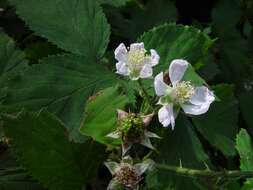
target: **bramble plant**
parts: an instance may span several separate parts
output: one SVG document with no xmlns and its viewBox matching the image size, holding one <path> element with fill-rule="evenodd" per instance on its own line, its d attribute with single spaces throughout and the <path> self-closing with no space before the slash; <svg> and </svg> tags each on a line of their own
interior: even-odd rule
<svg viewBox="0 0 253 190">
<path fill-rule="evenodd" d="M 3 0 L 4 4 L 0 6 L 0 16 L 12 15 L 22 28 L 14 33 L 9 25 L 0 27 L 0 95 L 1 99 L 0 134 L 0 190 L 105 190 L 188 190 L 225 189 L 248 190 L 253 188 L 252 110 L 253 106 L 252 78 L 253 74 L 252 57 L 249 52 L 253 50 L 252 46 L 253 6 L 251 0 L 218 0 L 209 11 L 211 16 L 206 24 L 196 20 L 189 21 L 191 25 L 184 25 L 184 15 L 179 11 L 180 1 L 167 0 Z"/>
</svg>

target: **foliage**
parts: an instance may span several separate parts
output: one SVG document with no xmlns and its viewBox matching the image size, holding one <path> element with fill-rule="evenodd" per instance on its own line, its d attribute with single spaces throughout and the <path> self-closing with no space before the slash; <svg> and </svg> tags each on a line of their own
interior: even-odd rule
<svg viewBox="0 0 253 190">
<path fill-rule="evenodd" d="M 240 189 L 245 190 L 253 188 L 252 178 L 253 170 L 252 166 L 253 152 L 252 146 L 253 124 L 252 116 L 253 108 L 253 69 L 252 65 L 253 15 L 253 0 L 220 0 L 201 3 L 171 0 L 0 0 L 0 176 L 0 190 L 82 190 L 103 190 L 109 183 L 108 190 L 117 189 L 181 190 L 186 189 Z M 181 67 L 173 70 L 174 65 Z M 127 77 L 132 74 L 139 77 Z M 159 79 L 161 71 L 164 75 Z M 128 135 L 119 135 L 123 132 Z"/>
</svg>

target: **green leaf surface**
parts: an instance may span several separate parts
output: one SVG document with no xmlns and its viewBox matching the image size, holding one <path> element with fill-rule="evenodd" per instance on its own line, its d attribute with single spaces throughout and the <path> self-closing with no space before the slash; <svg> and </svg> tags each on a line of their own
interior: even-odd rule
<svg viewBox="0 0 253 190">
<path fill-rule="evenodd" d="M 81 133 L 86 134 L 84 135 L 90 136 L 97 141 L 106 144 L 119 144 L 120 142 L 107 137 L 106 136 L 114 130 L 116 126 L 117 120 L 117 109 L 123 109 L 127 102 L 127 97 L 119 94 L 118 89 L 117 87 L 110 87 L 100 92 L 94 97 L 88 101 L 86 107 L 85 111 L 86 115 L 80 129 Z"/>
<path fill-rule="evenodd" d="M 16 72 L 23 71 L 27 66 L 27 61 L 25 60 L 25 56 L 23 52 L 16 48 L 15 42 L 9 37 L 4 33 L 0 32 L 0 88 L 2 89 L 6 87 L 6 82 L 16 74 L 18 73 Z M 2 93 L 1 97 L 3 95 Z"/>
<path fill-rule="evenodd" d="M 159 154 L 155 156 L 157 163 L 160 163 L 175 166 L 180 166 L 192 168 L 201 169 L 205 168 L 204 162 L 208 162 L 208 157 L 205 153 L 200 142 L 195 133 L 191 124 L 184 115 L 180 114 L 176 120 L 175 128 L 172 132 L 171 128 L 164 128 L 163 133 L 161 143 L 157 147 Z M 177 190 L 192 189 L 200 189 L 195 185 L 193 180 L 186 177 L 178 176 L 174 173 L 159 170 L 155 173 L 148 176 L 147 181 L 149 187 L 157 189 L 173 189 Z"/>
<path fill-rule="evenodd" d="M 243 118 L 248 126 L 249 131 L 252 135 L 253 133 L 253 119 L 252 115 L 253 111 L 253 92 L 249 91 L 245 92 L 240 93 L 239 98 L 239 103 L 241 111 Z"/>
<path fill-rule="evenodd" d="M 143 34 L 137 41 L 144 41 L 146 49 L 155 49 L 160 56 L 160 60 L 159 64 L 155 68 L 156 75 L 158 72 L 168 70 L 170 62 L 174 59 L 185 59 L 193 65 L 201 62 L 204 56 L 206 56 L 208 52 L 208 48 L 212 45 L 213 41 L 206 35 L 199 30 L 193 27 L 186 26 L 173 24 L 167 24 L 160 26 L 149 31 Z"/>
<path fill-rule="evenodd" d="M 119 7 L 123 6 L 130 0 L 97 0 L 98 3 L 103 4 L 112 5 L 110 6 Z"/>
<path fill-rule="evenodd" d="M 234 146 L 234 140 L 236 136 L 238 129 L 238 108 L 237 101 L 234 96 L 233 91 L 233 86 L 224 84 L 221 84 L 214 87 L 214 92 L 217 97 L 219 97 L 220 101 L 217 101 L 211 104 L 210 108 L 207 113 L 194 117 L 193 121 L 199 131 L 209 142 L 212 145 L 223 152 L 227 156 L 234 156 L 236 153 Z"/>
<path fill-rule="evenodd" d="M 252 140 L 251 138 L 245 129 L 241 129 L 236 138 L 236 148 L 239 154 L 240 158 L 240 169 L 243 171 L 252 171 L 253 169 L 253 151 Z M 253 179 L 251 179 L 247 181 L 245 186 L 253 188 Z"/>
<path fill-rule="evenodd" d="M 52 112 L 58 115 L 66 125 L 70 134 L 71 139 L 78 141 L 84 137 L 80 135 L 78 128 L 79 129 L 84 113 L 84 108 L 86 100 L 96 91 L 115 84 L 115 78 L 114 74 L 101 65 L 95 64 L 87 58 L 73 55 L 61 55 L 59 56 L 53 56 L 42 60 L 40 64 L 31 66 L 22 76 L 20 76 L 9 82 L 7 92 L 7 96 L 3 104 L 8 111 L 15 111 L 24 107 L 31 110 L 38 110 L 43 107 L 47 107 Z"/>
<path fill-rule="evenodd" d="M 43 184 L 43 185 L 51 190 L 79 190 L 84 184 L 89 183 L 102 160 L 103 156 L 103 147 L 93 142 L 87 141 L 83 144 L 74 144 L 68 141 L 63 124 L 54 116 L 46 111 L 42 111 L 37 113 L 23 111 L 16 116 L 4 116 L 5 133 L 11 140 L 13 147 L 17 154 L 19 161 L 26 167 L 33 177 Z"/>
<path fill-rule="evenodd" d="M 5 169 L 0 169 L 0 189 L 3 190 L 44 190 L 44 188 L 40 185 L 27 174 L 29 173 L 20 168 L 7 168 Z"/>
<path fill-rule="evenodd" d="M 110 32 L 110 28 L 102 11 L 101 7 L 97 4 L 95 0 L 30 0 L 10 0 L 11 4 L 15 6 L 17 14 L 24 20 L 33 31 L 44 37 L 64 50 L 69 51 L 75 54 L 89 56 L 95 58 L 100 58 L 104 53 L 108 43 Z"/>
</svg>

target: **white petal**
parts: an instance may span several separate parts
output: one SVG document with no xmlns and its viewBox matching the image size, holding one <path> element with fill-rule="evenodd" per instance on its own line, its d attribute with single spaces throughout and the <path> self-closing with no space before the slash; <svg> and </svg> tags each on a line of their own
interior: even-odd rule
<svg viewBox="0 0 253 190">
<path fill-rule="evenodd" d="M 211 102 L 207 102 L 205 103 L 204 103 L 200 105 L 188 104 L 182 104 L 181 106 L 185 113 L 193 115 L 198 115 L 203 114 L 207 112 L 210 106 Z"/>
<path fill-rule="evenodd" d="M 166 106 L 164 106 L 158 111 L 158 115 L 159 121 L 164 127 L 168 127 L 171 123 L 172 129 L 174 129 L 175 123 L 175 119 L 173 110 L 173 106 L 174 105 L 170 104 Z"/>
<path fill-rule="evenodd" d="M 150 64 L 145 64 L 141 70 L 140 73 L 140 78 L 147 78 L 152 77 L 153 72 L 152 67 Z"/>
<path fill-rule="evenodd" d="M 160 96 L 164 95 L 166 91 L 169 87 L 165 82 L 164 84 L 163 77 L 163 72 L 159 73 L 155 78 L 154 81 L 154 85 L 155 91 L 158 96 Z"/>
<path fill-rule="evenodd" d="M 140 43 L 134 43 L 130 45 L 130 50 L 137 50 L 145 48 L 144 47 L 144 43 L 142 42 Z"/>
<path fill-rule="evenodd" d="M 195 105 L 202 105 L 202 104 L 210 102 L 210 103 L 214 101 L 215 99 L 213 92 L 208 89 L 207 87 L 203 86 L 199 87 L 197 87 L 195 88 L 195 92 L 191 99 L 190 98 L 189 102 Z"/>
<path fill-rule="evenodd" d="M 127 50 L 126 46 L 122 43 L 115 49 L 114 53 L 115 55 L 115 59 L 116 59 L 120 62 L 126 62 L 127 58 Z"/>
<path fill-rule="evenodd" d="M 152 49 L 150 50 L 151 54 L 151 62 L 152 66 L 154 66 L 158 64 L 160 59 L 160 57 L 156 51 L 157 50 Z"/>
<path fill-rule="evenodd" d="M 183 76 L 187 68 L 189 63 L 185 60 L 181 59 L 176 59 L 172 61 L 169 67 L 169 75 L 171 82 L 173 86 L 182 79 Z"/>
<path fill-rule="evenodd" d="M 116 73 L 126 76 L 129 75 L 129 72 L 127 64 L 124 62 L 120 62 L 116 63 L 116 69 L 117 69 Z"/>
</svg>

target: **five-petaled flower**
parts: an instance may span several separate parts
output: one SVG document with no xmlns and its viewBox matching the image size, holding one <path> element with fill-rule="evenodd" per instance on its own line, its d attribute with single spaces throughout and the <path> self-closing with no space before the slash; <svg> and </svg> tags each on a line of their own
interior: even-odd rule
<svg viewBox="0 0 253 190">
<path fill-rule="evenodd" d="M 107 190 L 114 190 L 121 189 L 121 187 L 128 189 L 135 190 L 137 190 L 139 186 L 139 182 L 143 179 L 142 176 L 147 170 L 152 170 L 154 167 L 154 161 L 150 159 L 147 159 L 140 163 L 134 164 L 133 165 L 133 161 L 131 157 L 127 156 L 128 157 L 124 157 L 120 163 L 114 162 L 105 162 L 106 167 L 108 168 L 113 177 L 107 188 Z"/>
<path fill-rule="evenodd" d="M 117 110 L 118 118 L 117 128 L 114 131 L 107 135 L 107 137 L 118 139 L 122 140 L 122 155 L 125 155 L 130 148 L 131 148 L 133 144 L 141 144 L 151 149 L 155 149 L 152 145 L 150 139 L 151 138 L 161 138 L 157 135 L 147 130 L 147 127 L 152 119 L 152 118 L 154 114 L 144 115 L 137 114 L 133 113 L 128 113 L 122 110 Z"/>
<path fill-rule="evenodd" d="M 158 111 L 158 115 L 159 121 L 164 127 L 171 125 L 173 130 L 175 125 L 175 119 L 181 107 L 186 114 L 195 115 L 199 115 L 207 112 L 211 103 L 213 102 L 215 98 L 213 92 L 209 90 L 206 86 L 195 86 L 189 81 L 182 81 L 183 77 L 189 65 L 189 63 L 185 60 L 180 59 L 176 59 L 171 62 L 169 69 L 169 76 L 171 83 L 171 85 L 166 84 L 164 81 L 164 76 L 163 72 L 160 73 L 155 77 L 154 84 L 156 94 L 160 97 L 158 104 L 162 105 L 162 108 Z"/>
<path fill-rule="evenodd" d="M 126 48 L 126 46 L 122 43 L 117 47 L 114 53 L 115 53 L 115 58 L 118 62 L 116 64 L 116 69 L 117 69 L 116 73 L 126 76 L 129 76 L 131 80 L 137 80 L 140 78 L 147 78 L 152 77 L 153 72 L 152 67 L 158 64 L 160 58 L 156 51 L 153 49 L 150 50 L 150 55 L 148 55 L 143 42 L 139 43 L 134 43 L 130 45 L 130 48 Z"/>
</svg>

